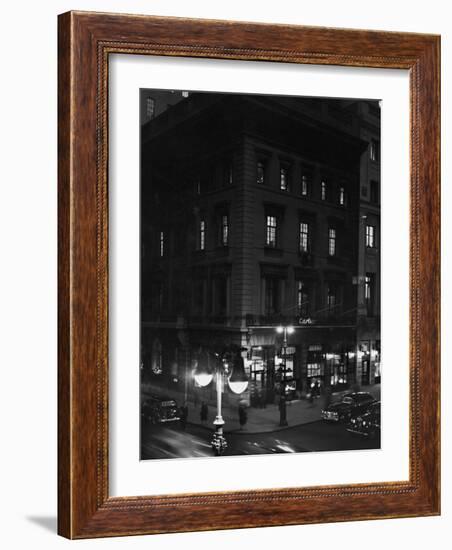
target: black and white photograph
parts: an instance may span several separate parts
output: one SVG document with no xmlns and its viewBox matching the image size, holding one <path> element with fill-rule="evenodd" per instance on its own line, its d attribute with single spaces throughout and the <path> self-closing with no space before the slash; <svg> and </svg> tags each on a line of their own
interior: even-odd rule
<svg viewBox="0 0 452 550">
<path fill-rule="evenodd" d="M 140 419 L 140 460 L 378 449 L 381 441 L 380 411 L 382 374 L 380 328 L 380 267 L 381 245 L 380 218 L 380 100 L 148 89 L 139 90 L 140 124 Z"/>
</svg>

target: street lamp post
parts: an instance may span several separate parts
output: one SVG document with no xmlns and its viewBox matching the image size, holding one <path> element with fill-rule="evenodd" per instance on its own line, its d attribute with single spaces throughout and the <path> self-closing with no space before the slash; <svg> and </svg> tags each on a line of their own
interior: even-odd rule
<svg viewBox="0 0 452 550">
<path fill-rule="evenodd" d="M 227 446 L 227 442 L 223 434 L 223 427 L 225 423 L 222 414 L 222 403 L 223 381 L 223 372 L 218 368 L 216 372 L 216 385 L 217 407 L 217 412 L 216 417 L 213 423 L 215 427 L 215 431 L 211 443 L 211 445 L 215 453 L 215 454 L 219 455 L 223 454 Z"/>
<path fill-rule="evenodd" d="M 198 365 L 194 374 L 196 382 L 202 387 L 208 386 L 212 380 L 215 374 L 217 409 L 216 417 L 213 423 L 215 427 L 215 431 L 211 443 L 212 448 L 217 456 L 222 455 L 225 451 L 227 447 L 227 442 L 223 432 L 223 427 L 225 423 L 222 414 L 222 396 L 225 377 L 228 381 L 229 388 L 235 393 L 239 394 L 243 393 L 246 389 L 248 385 L 248 380 L 245 372 L 243 359 L 238 351 L 231 371 L 228 363 L 225 359 L 224 355 L 215 354 L 217 361 L 214 371 L 209 370 L 206 366 Z"/>
<path fill-rule="evenodd" d="M 292 334 L 294 330 L 293 326 L 285 326 L 279 325 L 276 330 L 278 334 L 283 334 L 283 344 L 282 348 L 283 352 L 283 365 L 281 375 L 281 381 L 280 388 L 281 386 L 279 407 L 280 415 L 280 426 L 288 426 L 287 418 L 286 397 L 286 364 L 287 354 L 288 334 Z"/>
</svg>

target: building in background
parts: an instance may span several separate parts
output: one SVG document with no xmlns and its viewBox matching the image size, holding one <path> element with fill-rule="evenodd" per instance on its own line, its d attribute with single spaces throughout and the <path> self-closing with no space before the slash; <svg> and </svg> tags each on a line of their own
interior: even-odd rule
<svg viewBox="0 0 452 550">
<path fill-rule="evenodd" d="M 359 243 L 360 242 L 357 283 L 358 292 L 357 339 L 358 343 L 357 358 L 357 377 L 363 385 L 380 382 L 381 376 L 380 353 L 380 316 L 381 282 L 380 259 L 381 246 L 380 201 L 381 184 L 380 171 L 380 108 L 378 102 L 363 102 L 355 104 L 360 122 L 360 136 L 368 145 L 367 150 L 361 159 Z"/>
<path fill-rule="evenodd" d="M 189 92 L 185 91 L 167 90 L 158 90 L 140 89 L 140 121 L 141 125 L 145 125 L 152 120 L 168 109 L 189 96 Z"/>
<path fill-rule="evenodd" d="M 379 347 L 379 201 L 372 200 L 379 191 L 379 118 L 377 102 L 205 93 L 142 91 L 142 110 L 153 97 L 155 113 L 142 127 L 141 166 L 141 347 L 143 380 L 159 388 L 169 388 L 208 399 L 207 390 L 195 389 L 192 371 L 199 362 L 209 363 L 233 349 L 241 349 L 250 381 L 246 399 L 254 406 L 265 406 L 280 394 L 282 377 L 288 398 L 308 392 L 313 384 L 334 390 L 378 381 Z M 278 326 L 295 327 L 284 344 Z M 159 102 L 168 107 L 157 112 Z"/>
</svg>

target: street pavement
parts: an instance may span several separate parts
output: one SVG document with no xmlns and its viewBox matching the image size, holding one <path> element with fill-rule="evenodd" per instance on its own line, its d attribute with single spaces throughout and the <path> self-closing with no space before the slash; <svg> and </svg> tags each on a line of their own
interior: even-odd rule
<svg viewBox="0 0 452 550">
<path fill-rule="evenodd" d="M 325 451 L 341 451 L 363 449 L 380 449 L 380 440 L 365 438 L 351 434 L 346 429 L 345 425 L 320 421 L 307 424 L 289 427 L 272 432 L 255 433 L 237 432 L 231 432 L 226 434 L 228 445 L 224 456 Z M 213 453 L 210 443 L 213 433 L 213 428 L 201 426 L 194 424 L 188 424 L 184 430 L 178 421 L 170 424 L 154 424 L 142 423 L 142 434 L 141 459 L 188 458 L 211 457 Z"/>
<path fill-rule="evenodd" d="M 238 412 L 236 408 L 224 407 L 223 412 L 225 423 L 224 430 L 228 445 L 225 455 L 240 455 L 322 451 L 340 451 L 362 449 L 380 449 L 380 440 L 361 437 L 348 432 L 345 425 L 333 422 L 320 421 L 320 413 L 325 400 L 321 397 L 311 403 L 305 399 L 287 402 L 287 427 L 279 427 L 279 410 L 277 405 L 268 405 L 263 409 L 247 408 L 248 420 L 245 426 L 241 428 L 238 421 Z M 179 421 L 163 424 L 153 424 L 143 421 L 141 427 L 141 459 L 162 458 L 190 458 L 214 456 L 210 444 L 214 430 L 213 422 L 216 412 L 214 407 L 209 407 L 209 413 L 207 422 L 200 422 L 200 407 L 188 401 L 188 421 L 184 429 Z M 370 391 L 376 399 L 380 399 L 380 385 L 365 387 L 360 391 Z M 332 401 L 340 400 L 344 392 L 332 395 Z"/>
</svg>

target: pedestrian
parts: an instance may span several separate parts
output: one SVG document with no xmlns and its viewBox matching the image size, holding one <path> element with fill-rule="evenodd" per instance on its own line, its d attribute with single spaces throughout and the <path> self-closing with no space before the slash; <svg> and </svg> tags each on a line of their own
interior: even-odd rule
<svg viewBox="0 0 452 550">
<path fill-rule="evenodd" d="M 246 409 L 244 405 L 239 405 L 238 409 L 239 419 L 240 429 L 242 430 L 244 425 L 247 423 L 247 414 Z"/>
<path fill-rule="evenodd" d="M 314 382 L 312 382 L 309 389 L 309 393 L 307 394 L 308 400 L 311 405 L 313 405 L 315 389 L 315 385 Z"/>
<path fill-rule="evenodd" d="M 330 404 L 332 400 L 332 390 L 330 386 L 327 386 L 325 390 L 324 397 L 324 409 L 327 409 Z"/>
<path fill-rule="evenodd" d="M 201 423 L 203 423 L 203 424 L 207 421 L 208 417 L 208 405 L 203 401 L 201 405 L 200 414 Z"/>
<path fill-rule="evenodd" d="M 184 403 L 180 410 L 180 422 L 182 430 L 184 430 L 185 432 L 186 426 L 188 415 L 188 407 L 186 403 Z"/>
<path fill-rule="evenodd" d="M 321 397 L 320 396 L 320 392 L 321 388 L 320 382 L 317 378 L 315 385 L 315 393 L 317 398 Z"/>
</svg>

